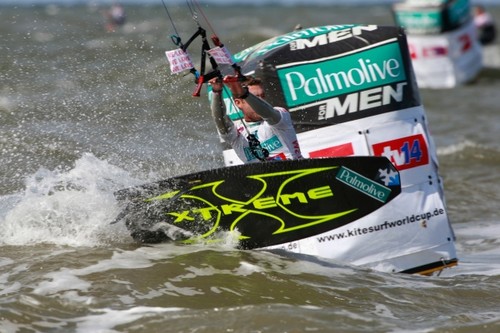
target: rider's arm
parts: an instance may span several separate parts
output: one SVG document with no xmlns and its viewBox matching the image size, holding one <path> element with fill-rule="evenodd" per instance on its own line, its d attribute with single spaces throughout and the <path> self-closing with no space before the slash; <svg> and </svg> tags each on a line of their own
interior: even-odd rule
<svg viewBox="0 0 500 333">
<path fill-rule="evenodd" d="M 281 120 L 281 116 L 280 112 L 274 109 L 273 106 L 266 101 L 250 93 L 249 93 L 245 100 L 255 111 L 258 114 L 266 121 L 271 125 L 275 125 Z"/>
</svg>

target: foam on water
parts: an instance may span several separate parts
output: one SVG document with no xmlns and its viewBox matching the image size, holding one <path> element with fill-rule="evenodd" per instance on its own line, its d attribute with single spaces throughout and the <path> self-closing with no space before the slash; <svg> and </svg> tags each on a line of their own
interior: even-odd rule
<svg viewBox="0 0 500 333">
<path fill-rule="evenodd" d="M 71 321 L 77 322 L 77 327 L 76 332 L 80 332 L 84 333 L 91 332 L 120 332 L 114 329 L 117 326 L 132 323 L 135 321 L 145 317 L 155 316 L 169 312 L 178 312 L 184 310 L 181 308 L 152 307 L 140 306 L 124 310 L 103 309 L 98 311 L 95 315 L 86 316 L 81 318 L 77 318 Z"/>
<path fill-rule="evenodd" d="M 124 225 L 110 225 L 120 209 L 114 197 L 113 192 L 124 187 L 135 185 L 144 182 L 131 176 L 127 172 L 93 156 L 87 153 L 76 161 L 74 168 L 67 170 L 48 170 L 42 167 L 34 174 L 27 178 L 24 192 L 0 198 L 0 245 L 22 245 L 49 244 L 75 246 L 97 246 L 114 242 L 119 242 L 127 240 L 129 236 Z"/>
<path fill-rule="evenodd" d="M 488 67 L 499 68 L 500 66 L 500 47 L 497 45 L 491 45 L 483 48 L 483 61 L 485 66 Z"/>
<path fill-rule="evenodd" d="M 437 152 L 438 156 L 441 156 L 452 155 L 462 151 L 468 148 L 478 148 L 482 146 L 470 140 L 464 140 L 447 146 L 437 148 Z"/>
<path fill-rule="evenodd" d="M 499 241 L 497 236 L 500 232 L 500 226 L 496 220 L 491 221 L 476 221 L 454 224 L 454 229 L 457 240 L 457 254 L 459 261 L 457 266 L 451 269 L 447 269 L 442 272 L 441 277 L 473 276 L 479 274 L 482 276 L 500 276 L 500 252 Z"/>
</svg>

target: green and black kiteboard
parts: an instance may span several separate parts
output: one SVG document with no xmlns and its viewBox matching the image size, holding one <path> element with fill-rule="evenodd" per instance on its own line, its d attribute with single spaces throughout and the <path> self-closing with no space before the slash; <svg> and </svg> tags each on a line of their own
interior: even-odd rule
<svg viewBox="0 0 500 333">
<path fill-rule="evenodd" d="M 189 242 L 201 239 L 217 240 L 222 231 L 237 231 L 239 235 L 239 247 L 247 249 L 258 248 L 295 241 L 329 231 L 351 223 L 379 209 L 401 193 L 399 173 L 386 157 L 356 156 L 350 157 L 293 160 L 250 164 L 227 167 L 189 174 L 118 191 L 114 194 L 124 208 L 117 220 L 124 220 L 135 241 L 150 243 L 162 242 L 174 239 Z"/>
</svg>

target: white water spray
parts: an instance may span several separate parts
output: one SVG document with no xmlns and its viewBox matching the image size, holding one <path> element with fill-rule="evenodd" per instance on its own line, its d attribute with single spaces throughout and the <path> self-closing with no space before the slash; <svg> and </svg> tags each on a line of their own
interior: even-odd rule
<svg viewBox="0 0 500 333">
<path fill-rule="evenodd" d="M 122 188 L 139 184 L 143 181 L 132 178 L 126 171 L 97 158 L 91 154 L 84 154 L 75 164 L 74 168 L 70 170 L 49 170 L 42 168 L 26 180 L 26 188 L 24 192 L 7 199 L 3 197 L 0 203 L 0 244 L 9 245 L 24 245 L 51 244 L 73 246 L 98 246 L 115 242 L 131 241 L 129 234 L 122 223 L 110 224 L 120 210 L 114 197 L 113 192 Z"/>
</svg>

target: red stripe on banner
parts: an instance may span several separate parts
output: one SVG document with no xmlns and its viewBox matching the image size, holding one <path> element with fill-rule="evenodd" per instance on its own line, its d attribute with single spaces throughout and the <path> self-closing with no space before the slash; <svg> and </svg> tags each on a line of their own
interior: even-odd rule
<svg viewBox="0 0 500 333">
<path fill-rule="evenodd" d="M 281 153 L 268 158 L 268 160 L 285 160 L 287 159 L 285 154 L 283 152 Z"/>
<path fill-rule="evenodd" d="M 340 145 L 326 148 L 310 152 L 309 155 L 310 158 L 329 157 L 347 156 L 355 154 L 354 153 L 354 151 L 352 143 L 348 143 Z"/>
<path fill-rule="evenodd" d="M 420 166 L 429 164 L 429 154 L 427 144 L 422 134 L 417 134 L 415 135 L 409 136 L 389 141 L 377 143 L 372 145 L 374 156 L 386 156 L 394 165 L 400 171 Z"/>
</svg>

